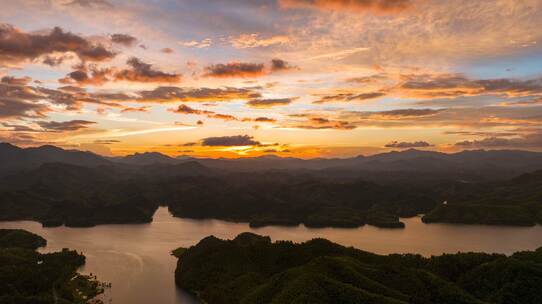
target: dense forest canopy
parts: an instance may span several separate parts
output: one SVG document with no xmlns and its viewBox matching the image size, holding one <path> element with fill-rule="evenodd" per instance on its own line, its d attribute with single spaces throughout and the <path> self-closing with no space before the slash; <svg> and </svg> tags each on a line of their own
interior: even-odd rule
<svg viewBox="0 0 542 304">
<path fill-rule="evenodd" d="M 205 159 L 175 159 L 156 153 L 134 155 L 123 158 L 106 159 L 87 152 L 69 151 L 49 146 L 30 149 L 22 149 L 3 144 L 0 148 L 0 155 L 12 161 L 0 164 L 0 220 L 34 219 L 46 226 L 64 225 L 81 227 L 112 223 L 146 223 L 152 221 L 152 216 L 159 205 L 167 205 L 175 217 L 210 218 L 247 222 L 253 227 L 272 225 L 304 225 L 310 227 L 356 227 L 367 224 L 388 228 L 404 228 L 399 218 L 425 214 L 424 221 L 477 224 L 534 225 L 542 222 L 542 171 L 523 173 L 542 165 L 542 153 L 514 151 L 476 151 L 451 154 L 411 150 L 350 159 L 321 159 L 305 160 L 289 158 L 251 158 L 235 160 Z M 521 172 L 520 177 L 504 178 Z"/>
<path fill-rule="evenodd" d="M 85 304 L 102 292 L 105 285 L 97 281 L 95 277 L 78 274 L 77 269 L 85 263 L 85 256 L 72 250 L 64 249 L 59 252 L 42 254 L 34 250 L 46 245 L 46 240 L 39 236 L 23 230 L 0 229 L 0 303 L 35 304 Z M 97 300 L 92 303 L 102 303 Z"/>
<path fill-rule="evenodd" d="M 287 241 L 271 242 L 270 238 L 249 233 L 242 233 L 232 240 L 221 240 L 211 236 L 201 240 L 198 244 L 187 249 L 178 249 L 173 253 L 179 258 L 175 276 L 177 285 L 196 294 L 205 302 L 216 304 L 239 303 L 323 303 L 422 304 L 444 303 L 457 304 L 481 304 L 486 303 L 505 304 L 512 303 L 533 304 L 542 302 L 542 294 L 538 291 L 542 283 L 542 248 L 531 252 L 519 252 L 509 257 L 500 254 L 468 253 L 448 254 L 427 258 L 417 255 L 406 254 L 378 255 L 352 248 L 347 248 L 323 239 L 317 239 L 298 244 Z"/>
</svg>

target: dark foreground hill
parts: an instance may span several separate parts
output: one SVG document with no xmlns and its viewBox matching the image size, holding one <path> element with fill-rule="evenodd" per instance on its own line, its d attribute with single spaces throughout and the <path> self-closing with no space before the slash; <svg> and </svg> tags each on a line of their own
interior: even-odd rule
<svg viewBox="0 0 542 304">
<path fill-rule="evenodd" d="M 103 285 L 91 277 L 78 274 L 77 269 L 85 263 L 85 257 L 77 252 L 65 249 L 60 252 L 42 254 L 35 251 L 38 247 L 46 246 L 45 240 L 39 236 L 22 230 L 10 230 L 0 229 L 0 303 L 34 304 L 83 304 L 90 303 L 91 299 L 103 292 Z"/>
<path fill-rule="evenodd" d="M 514 303 L 529 304 L 542 303 L 542 295 L 539 291 L 542 284 L 542 248 L 532 252 L 519 252 L 509 257 L 497 254 L 469 253 L 448 254 L 427 258 L 417 255 L 378 255 L 352 248 L 347 248 L 322 239 L 316 239 L 300 244 L 283 241 L 271 242 L 269 238 L 244 232 L 232 240 L 221 240 L 211 236 L 202 240 L 194 247 L 173 251 L 179 259 L 174 278 L 178 286 L 194 293 L 209 304 L 250 303 L 317 303 L 417 304 L 481 304 L 485 303 L 504 304 Z"/>
</svg>

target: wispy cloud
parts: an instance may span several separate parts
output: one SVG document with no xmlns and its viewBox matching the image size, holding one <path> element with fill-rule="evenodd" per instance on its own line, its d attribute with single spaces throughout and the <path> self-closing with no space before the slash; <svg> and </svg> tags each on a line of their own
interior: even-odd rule
<svg viewBox="0 0 542 304">
<path fill-rule="evenodd" d="M 243 34 L 239 36 L 235 37 L 230 37 L 229 41 L 233 47 L 241 49 L 249 48 L 266 47 L 277 45 L 289 44 L 290 39 L 288 36 L 284 35 L 271 36 L 266 38 L 261 37 L 257 32 L 252 34 Z"/>
<path fill-rule="evenodd" d="M 185 47 L 194 48 L 198 48 L 203 49 L 201 48 L 206 48 L 210 47 L 213 43 L 212 39 L 210 38 L 206 38 L 202 40 L 179 41 L 178 44 Z"/>
<path fill-rule="evenodd" d="M 349 56 L 360 52 L 364 52 L 370 50 L 370 48 L 366 47 L 358 47 L 350 49 L 349 49 L 332 52 L 320 54 L 309 58 L 311 60 L 317 60 L 324 59 L 339 60 L 343 59 Z"/>
</svg>

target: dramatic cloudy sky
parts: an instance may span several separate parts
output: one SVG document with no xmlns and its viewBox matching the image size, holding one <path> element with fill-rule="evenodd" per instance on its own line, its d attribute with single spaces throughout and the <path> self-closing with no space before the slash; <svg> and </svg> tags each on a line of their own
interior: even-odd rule
<svg viewBox="0 0 542 304">
<path fill-rule="evenodd" d="M 22 146 L 50 144 L 111 155 L 122 155 L 142 151 L 159 151 L 173 156 L 182 155 L 221 157 L 268 155 L 306 157 L 341 157 L 412 148 L 445 151 L 469 149 L 509 149 L 542 150 L 542 0 L 151 0 L 0 0 L 0 140 Z"/>
</svg>

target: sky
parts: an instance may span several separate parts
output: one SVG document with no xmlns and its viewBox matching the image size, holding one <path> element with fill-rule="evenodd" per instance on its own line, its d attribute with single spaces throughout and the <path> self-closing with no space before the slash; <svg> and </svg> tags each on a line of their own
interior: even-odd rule
<svg viewBox="0 0 542 304">
<path fill-rule="evenodd" d="M 411 148 L 447 152 L 475 149 L 516 149 L 542 151 L 542 0 L 252 0 L 0 0 L 0 141 L 24 147 L 50 144 L 70 149 L 86 150 L 109 156 L 154 151 L 173 156 L 217 157 L 246 157 L 268 155 L 287 157 L 349 157 Z"/>
</svg>

